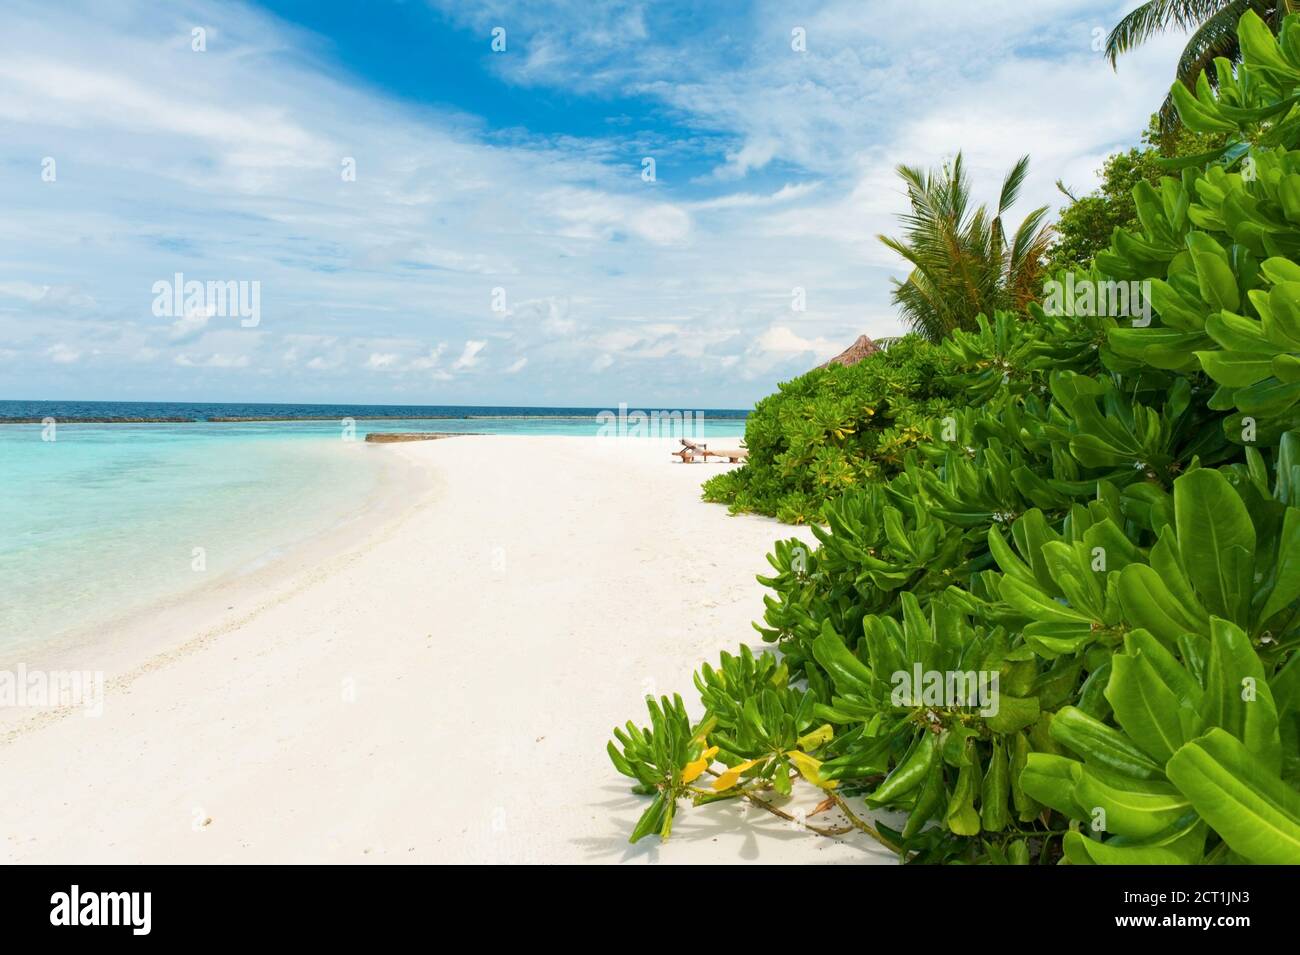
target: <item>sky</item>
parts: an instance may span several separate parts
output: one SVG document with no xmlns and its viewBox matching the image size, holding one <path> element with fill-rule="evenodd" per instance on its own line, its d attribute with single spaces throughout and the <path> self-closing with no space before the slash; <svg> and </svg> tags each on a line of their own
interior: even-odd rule
<svg viewBox="0 0 1300 955">
<path fill-rule="evenodd" d="M 232 401 L 743 408 L 866 334 L 879 338 L 904 331 L 890 302 L 891 280 L 907 274 L 901 260 L 877 241 L 906 205 L 896 165 L 935 166 L 962 150 L 980 200 L 993 201 L 1006 169 L 1028 152 L 1032 170 L 1012 223 L 1039 205 L 1061 206 L 1058 178 L 1076 192 L 1092 189 L 1106 154 L 1135 144 L 1169 85 L 1182 36 L 1160 37 L 1110 68 L 1097 40 L 1133 3 L 1074 0 L 867 0 L 699 3 L 572 0 L 421 0 L 115 3 L 0 2 L 0 399 Z"/>
</svg>

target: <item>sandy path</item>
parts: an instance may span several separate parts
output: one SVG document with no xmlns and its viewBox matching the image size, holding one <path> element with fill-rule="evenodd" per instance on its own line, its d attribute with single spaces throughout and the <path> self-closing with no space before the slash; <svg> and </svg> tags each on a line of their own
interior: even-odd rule
<svg viewBox="0 0 1300 955">
<path fill-rule="evenodd" d="M 762 588 L 754 581 L 773 538 L 809 534 L 756 518 L 735 518 L 698 500 L 698 483 L 719 467 L 671 465 L 666 442 L 544 437 L 472 437 L 374 449 L 426 468 L 439 489 L 429 502 L 412 507 L 393 533 L 321 568 L 308 585 L 289 588 L 248 619 L 108 692 L 101 719 L 69 716 L 0 744 L 0 860 L 23 862 L 581 862 L 892 861 L 860 839 L 838 842 L 794 830 L 772 816 L 726 804 L 683 813 L 672 842 L 628 845 L 625 838 L 645 799 L 631 795 L 603 752 L 612 724 L 643 716 L 643 694 L 679 691 L 693 703 L 690 675 L 697 663 L 741 642 L 760 643 L 749 624 L 761 611 Z"/>
</svg>

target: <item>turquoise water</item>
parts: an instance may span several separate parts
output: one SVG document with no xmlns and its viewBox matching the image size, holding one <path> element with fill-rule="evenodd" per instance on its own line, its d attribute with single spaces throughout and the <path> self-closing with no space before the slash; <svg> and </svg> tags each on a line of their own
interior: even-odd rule
<svg viewBox="0 0 1300 955">
<path fill-rule="evenodd" d="M 113 424 L 0 425 L 0 634 L 0 659 L 14 659 L 65 636 L 151 606 L 161 598 L 186 593 L 225 575 L 244 573 L 297 542 L 336 526 L 363 508 L 377 487 L 387 457 L 380 446 L 365 444 L 362 438 L 369 431 L 437 431 L 593 435 L 599 427 L 592 417 L 546 415 L 537 417 L 358 420 L 350 427 L 339 420 L 241 423 Z M 703 433 L 712 436 L 743 434 L 743 420 L 706 420 Z"/>
<path fill-rule="evenodd" d="M 608 409 L 547 407 L 367 405 L 129 402 L 39 401 L 0 400 L 0 421 L 26 419 L 38 422 L 49 416 L 62 422 L 77 419 L 165 419 L 189 422 L 236 418 L 290 419 L 299 424 L 315 418 L 325 429 L 345 418 L 365 421 L 375 429 L 438 430 L 470 430 L 494 433 L 516 432 L 570 434 L 592 434 L 604 415 L 617 419 L 620 414 L 631 416 L 637 412 L 625 403 Z M 747 411 L 719 409 L 675 409 L 670 412 L 693 423 L 702 420 L 704 435 L 742 434 Z"/>
<path fill-rule="evenodd" d="M 301 433 L 261 434 L 245 429 L 213 434 L 217 426 L 61 426 L 54 441 L 41 440 L 42 426 L 0 426 L 0 529 L 0 657 L 145 607 L 160 598 L 193 590 L 223 575 L 241 571 L 267 555 L 335 525 L 365 503 L 380 476 L 374 447 Z"/>
</svg>

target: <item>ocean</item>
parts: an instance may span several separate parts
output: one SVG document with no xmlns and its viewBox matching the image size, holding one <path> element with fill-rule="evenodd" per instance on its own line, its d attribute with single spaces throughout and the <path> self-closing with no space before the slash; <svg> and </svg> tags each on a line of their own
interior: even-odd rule
<svg viewBox="0 0 1300 955">
<path fill-rule="evenodd" d="M 672 417 L 629 409 L 366 405 L 0 401 L 0 608 L 0 660 L 12 660 L 60 638 L 195 589 L 221 575 L 245 573 L 294 544 L 330 529 L 364 506 L 377 487 L 384 458 L 363 442 L 368 432 L 434 431 L 493 434 L 622 435 L 684 433 L 709 437 L 743 435 L 746 411 L 706 410 Z"/>
</svg>

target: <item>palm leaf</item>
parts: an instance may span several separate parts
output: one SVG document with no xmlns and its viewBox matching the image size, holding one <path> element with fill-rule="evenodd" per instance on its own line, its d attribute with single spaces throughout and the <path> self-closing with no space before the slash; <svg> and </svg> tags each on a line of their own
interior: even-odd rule
<svg viewBox="0 0 1300 955">
<path fill-rule="evenodd" d="M 1120 55 L 1142 44 L 1157 34 L 1172 28 L 1187 30 L 1193 29 L 1228 6 L 1234 5 L 1238 0 L 1149 0 L 1122 18 L 1107 37 L 1104 52 L 1114 67 Z"/>
<path fill-rule="evenodd" d="M 1004 180 L 998 204 L 998 211 L 999 217 L 1014 204 L 1028 172 L 1029 156 L 1025 154 L 1015 165 Z"/>
<path fill-rule="evenodd" d="M 1052 230 L 1045 223 L 1047 209 L 1034 210 L 1017 229 L 1009 245 L 1003 222 L 1004 216 L 1017 199 L 1028 173 L 1028 156 L 1017 162 L 1002 182 L 996 215 L 983 205 L 972 206 L 970 182 L 961 153 L 939 169 L 925 173 L 916 167 L 900 166 L 896 169 L 906 188 L 908 211 L 898 217 L 904 234 L 897 238 L 878 236 L 881 242 L 913 266 L 906 280 L 896 282 L 892 298 L 905 322 L 916 332 L 935 341 L 960 328 L 976 328 L 976 316 L 1007 308 L 1023 309 L 1036 292 Z"/>
<path fill-rule="evenodd" d="M 1122 18 L 1106 38 L 1105 54 L 1114 67 L 1119 57 L 1157 34 L 1177 28 L 1191 34 L 1177 63 L 1176 78 L 1191 89 L 1203 71 L 1213 86 L 1217 86 L 1217 75 L 1211 68 L 1216 57 L 1222 57 L 1235 64 L 1241 59 L 1236 25 L 1247 10 L 1255 10 L 1276 33 L 1287 14 L 1300 11 L 1300 0 L 1148 0 Z M 1159 110 L 1160 131 L 1167 134 L 1177 128 L 1181 121 L 1170 94 L 1164 100 Z"/>
<path fill-rule="evenodd" d="M 1235 0 L 1222 10 L 1206 19 L 1192 35 L 1181 54 L 1177 67 L 1177 76 L 1189 89 L 1194 87 L 1197 76 L 1211 67 L 1216 57 L 1223 57 L 1234 63 L 1240 59 L 1240 51 L 1237 35 L 1237 25 L 1244 12 L 1252 6 L 1250 0 Z M 1212 70 L 1208 76 L 1211 84 L 1217 86 L 1217 76 Z"/>
</svg>

